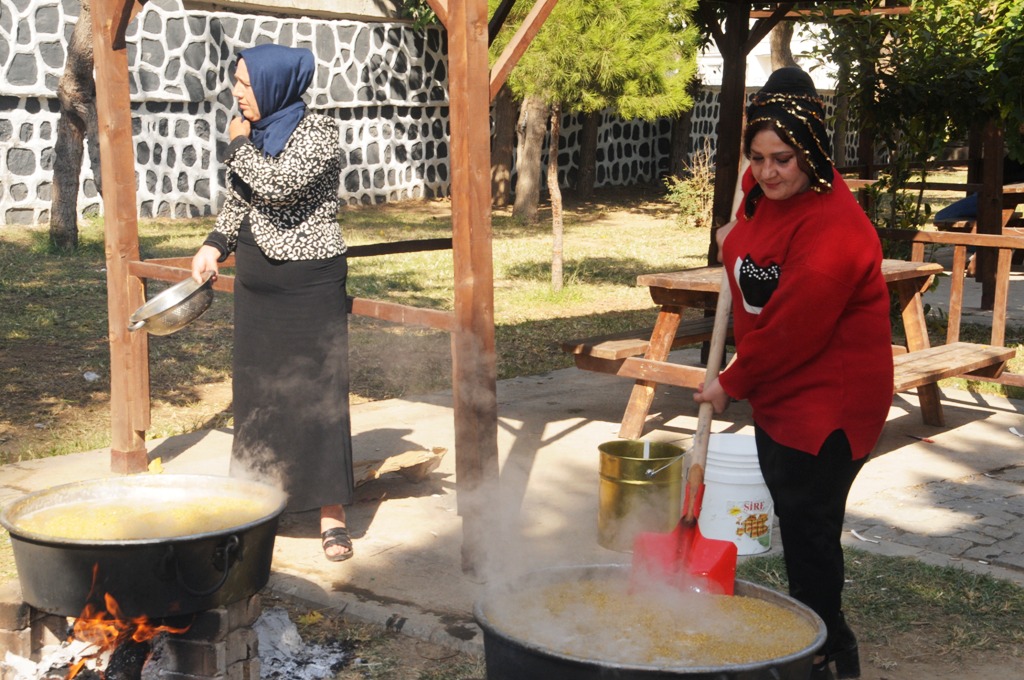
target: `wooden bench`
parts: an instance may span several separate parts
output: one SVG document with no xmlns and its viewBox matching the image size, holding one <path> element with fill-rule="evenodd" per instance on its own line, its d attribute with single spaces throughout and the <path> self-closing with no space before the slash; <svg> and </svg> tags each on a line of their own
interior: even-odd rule
<svg viewBox="0 0 1024 680">
<path fill-rule="evenodd" d="M 934 227 L 939 231 L 966 234 L 970 234 L 977 233 L 977 220 L 973 219 L 961 219 L 959 220 L 933 220 Z M 1020 235 L 1024 234 L 1024 216 L 1017 212 L 1013 212 L 1004 222 L 1002 226 L 1002 235 Z"/>
<path fill-rule="evenodd" d="M 894 393 L 906 391 L 948 378 L 970 375 L 997 378 L 1004 370 L 1006 362 L 1015 357 L 1016 349 L 964 342 L 956 342 L 909 352 L 904 351 L 894 354 Z"/>
<path fill-rule="evenodd" d="M 577 368 L 629 377 L 639 377 L 635 372 L 623 367 L 627 359 L 644 355 L 649 348 L 653 327 L 632 330 L 566 341 L 560 344 L 562 350 L 573 355 Z M 710 340 L 714 320 L 713 316 L 681 320 L 671 346 L 674 349 Z"/>
<path fill-rule="evenodd" d="M 940 231 L 967 234 L 974 234 L 977 230 L 977 221 L 973 219 L 947 220 L 933 222 L 936 229 Z M 1004 214 L 1004 223 L 1002 229 L 1002 235 L 1024 235 L 1024 218 L 1018 213 L 1014 212 L 1008 219 Z M 968 259 L 966 270 L 967 275 L 973 277 L 975 273 L 975 257 L 972 253 Z M 1012 263 L 1019 264 L 1024 261 L 1024 251 L 1014 250 Z"/>
<path fill-rule="evenodd" d="M 1016 354 L 1016 349 L 1004 346 L 1010 270 L 1013 251 L 1024 248 L 1024 237 L 1015 235 L 987 235 L 963 233 L 879 229 L 879 235 L 885 239 L 911 242 L 911 261 L 924 261 L 926 245 L 948 245 L 953 247 L 953 260 L 950 279 L 950 297 L 946 314 L 947 322 L 946 342 L 942 345 L 930 346 L 924 337 L 925 347 L 908 352 L 903 348 L 894 348 L 894 393 L 916 389 L 920 400 L 924 423 L 939 426 L 945 424 L 939 401 L 938 382 L 948 378 L 961 377 L 1024 386 L 1024 376 L 1006 371 L 1006 365 Z M 997 250 L 995 299 L 992 315 L 992 327 L 989 343 L 969 343 L 960 341 L 961 320 L 968 246 L 993 248 Z"/>
</svg>

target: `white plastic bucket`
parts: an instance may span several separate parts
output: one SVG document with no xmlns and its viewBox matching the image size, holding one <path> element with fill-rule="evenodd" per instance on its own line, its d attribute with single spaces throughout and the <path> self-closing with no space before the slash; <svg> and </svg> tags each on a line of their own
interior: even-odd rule
<svg viewBox="0 0 1024 680">
<path fill-rule="evenodd" d="M 760 470 L 754 437 L 750 435 L 728 434 L 711 434 L 709 441 L 705 474 L 705 491 L 698 521 L 701 533 L 710 538 L 733 541 L 736 545 L 739 555 L 751 555 L 768 551 L 771 546 L 771 536 L 774 519 L 773 504 Z"/>
</svg>

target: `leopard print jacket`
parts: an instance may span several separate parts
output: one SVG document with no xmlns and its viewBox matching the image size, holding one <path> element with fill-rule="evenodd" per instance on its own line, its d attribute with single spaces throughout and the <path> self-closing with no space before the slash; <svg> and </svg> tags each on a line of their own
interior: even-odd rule
<svg viewBox="0 0 1024 680">
<path fill-rule="evenodd" d="M 238 231 L 246 220 L 256 242 L 268 258 L 287 261 L 323 259 L 342 254 L 347 250 L 337 218 L 339 204 L 338 193 L 341 165 L 338 125 L 333 119 L 317 114 L 307 114 L 293 132 L 286 146 L 277 157 L 268 157 L 246 138 L 235 138 L 229 147 L 227 160 L 228 196 L 212 231 L 204 242 L 220 249 L 223 260 L 236 248 Z"/>
</svg>

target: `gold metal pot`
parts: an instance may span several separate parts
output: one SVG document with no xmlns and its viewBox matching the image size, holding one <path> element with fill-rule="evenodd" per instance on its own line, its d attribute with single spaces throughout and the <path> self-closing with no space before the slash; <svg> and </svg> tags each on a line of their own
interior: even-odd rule
<svg viewBox="0 0 1024 680">
<path fill-rule="evenodd" d="M 88 602 L 102 604 L 104 595 L 112 596 L 127 616 L 164 617 L 206 610 L 234 602 L 258 592 L 269 578 L 278 519 L 286 504 L 284 491 L 256 481 L 210 475 L 142 474 L 71 483 L 33 492 L 5 506 L 0 514 L 0 524 L 9 531 L 24 600 L 39 610 L 65 616 L 78 616 Z M 227 523 L 197 521 L 188 534 L 139 536 L 121 539 L 71 538 L 61 533 L 43 533 L 33 529 L 32 517 L 44 512 L 66 512 L 72 519 L 83 516 L 81 509 L 91 504 L 111 504 L 116 502 L 144 513 L 174 513 L 182 507 L 197 510 L 196 517 L 227 504 L 246 507 L 244 516 Z"/>
<path fill-rule="evenodd" d="M 598 543 L 611 550 L 631 552 L 635 535 L 639 532 L 668 532 L 677 524 L 681 513 L 682 467 L 683 449 L 670 443 L 636 440 L 617 440 L 599 445 L 600 457 L 598 528 Z"/>
</svg>

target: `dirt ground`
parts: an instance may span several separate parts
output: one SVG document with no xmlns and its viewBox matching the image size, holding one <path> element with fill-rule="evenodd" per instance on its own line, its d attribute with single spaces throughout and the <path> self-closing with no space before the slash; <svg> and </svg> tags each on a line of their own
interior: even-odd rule
<svg viewBox="0 0 1024 680">
<path fill-rule="evenodd" d="M 269 607 L 280 607 L 286 609 L 290 620 L 298 626 L 303 642 L 321 645 L 329 649 L 344 649 L 347 662 L 328 680 L 357 680 L 361 679 L 398 680 L 484 680 L 485 674 L 482 658 L 374 626 L 350 623 L 324 612 L 313 612 L 307 607 L 295 602 L 264 595 L 261 603 L 265 611 Z M 266 678 L 276 676 L 273 669 L 265 668 L 262 676 Z"/>
<path fill-rule="evenodd" d="M 1021 669 L 1021 659 L 1010 655 L 990 654 L 963 659 L 939 658 L 918 658 L 913 652 L 915 635 L 908 635 L 892 641 L 884 649 L 868 645 L 862 645 L 860 650 L 862 671 L 861 680 L 1009 680 L 1023 677 Z"/>
</svg>

